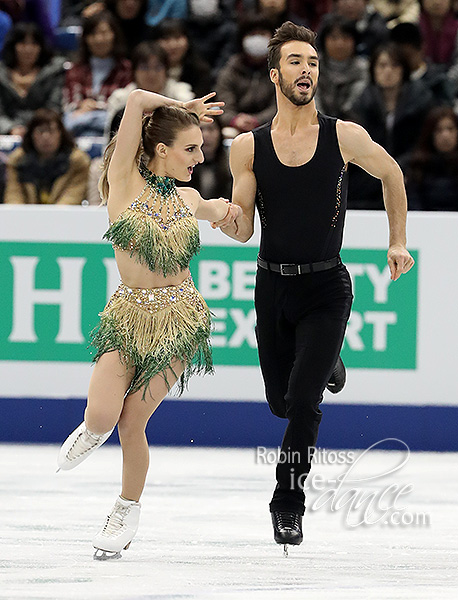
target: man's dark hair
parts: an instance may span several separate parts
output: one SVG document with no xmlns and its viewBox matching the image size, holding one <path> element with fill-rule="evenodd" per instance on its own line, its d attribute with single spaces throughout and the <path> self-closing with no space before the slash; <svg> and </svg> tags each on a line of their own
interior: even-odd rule
<svg viewBox="0 0 458 600">
<path fill-rule="evenodd" d="M 419 26 L 413 23 L 404 22 L 397 25 L 391 30 L 390 35 L 391 41 L 400 45 L 406 44 L 413 47 L 418 50 L 421 50 L 423 41 L 422 35 Z"/>
<path fill-rule="evenodd" d="M 281 48 L 285 43 L 292 41 L 299 41 L 309 43 L 316 51 L 316 33 L 304 26 L 300 26 L 296 25 L 290 21 L 286 21 L 277 29 L 275 31 L 274 35 L 269 42 L 268 63 L 269 69 L 276 68 L 278 69 L 280 64 Z"/>
</svg>

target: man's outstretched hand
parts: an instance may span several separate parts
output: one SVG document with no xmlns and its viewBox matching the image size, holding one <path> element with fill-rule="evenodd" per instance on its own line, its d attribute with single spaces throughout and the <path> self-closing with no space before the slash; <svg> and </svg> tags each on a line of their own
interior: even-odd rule
<svg viewBox="0 0 458 600">
<path fill-rule="evenodd" d="M 391 245 L 388 251 L 388 263 L 391 274 L 391 280 L 396 281 L 403 273 L 407 273 L 414 265 L 414 260 L 410 254 L 404 246 L 400 244 Z"/>
</svg>

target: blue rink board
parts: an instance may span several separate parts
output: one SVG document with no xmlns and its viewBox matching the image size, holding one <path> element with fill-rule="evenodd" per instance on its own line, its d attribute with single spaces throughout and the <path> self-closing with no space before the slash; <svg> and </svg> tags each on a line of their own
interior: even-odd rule
<svg viewBox="0 0 458 600">
<path fill-rule="evenodd" d="M 318 441 L 318 447 L 337 448 L 366 448 L 386 438 L 398 438 L 407 444 L 411 450 L 434 451 L 458 451 L 457 425 L 458 419 L 458 407 L 334 404 L 323 403 L 321 407 L 323 414 Z M 280 445 L 286 421 L 273 416 L 265 403 L 247 402 L 168 400 L 161 405 L 150 421 L 147 431 L 150 444 L 157 445 L 251 447 L 259 446 L 276 447 Z M 85 406 L 85 399 L 69 399 L 63 400 L 27 398 L 22 399 L 0 398 L 0 442 L 29 443 L 60 443 L 81 422 Z M 399 449 L 399 442 L 387 442 L 377 447 Z M 110 441 L 117 441 L 117 436 L 113 435 Z"/>
</svg>

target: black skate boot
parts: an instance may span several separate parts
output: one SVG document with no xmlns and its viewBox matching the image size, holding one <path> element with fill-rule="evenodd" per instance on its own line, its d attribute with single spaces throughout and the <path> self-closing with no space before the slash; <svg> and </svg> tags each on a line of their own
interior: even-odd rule
<svg viewBox="0 0 458 600">
<path fill-rule="evenodd" d="M 274 511 L 271 513 L 273 528 L 274 526 L 274 538 L 277 543 L 284 545 L 284 556 L 287 557 L 288 553 L 287 544 L 298 545 L 303 541 L 302 524 L 302 515 L 292 511 Z"/>
<path fill-rule="evenodd" d="M 346 381 L 346 370 L 342 360 L 340 356 L 339 356 L 333 371 L 326 387 L 331 393 L 336 394 L 340 392 L 344 388 Z"/>
</svg>

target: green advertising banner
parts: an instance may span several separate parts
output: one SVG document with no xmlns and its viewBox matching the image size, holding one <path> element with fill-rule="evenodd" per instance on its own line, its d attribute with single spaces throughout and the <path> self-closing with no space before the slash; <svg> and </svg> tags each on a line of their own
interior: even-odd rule
<svg viewBox="0 0 458 600">
<path fill-rule="evenodd" d="M 2 283 L 2 309 L 0 313 L 0 360 L 22 360 L 87 362 L 90 356 L 87 348 L 89 333 L 97 324 L 99 314 L 117 283 L 118 277 L 111 247 L 104 243 L 26 242 L 0 242 L 0 275 Z M 349 249 L 342 251 L 342 258 L 352 275 L 355 298 L 342 356 L 348 367 L 367 368 L 416 369 L 416 360 L 418 252 L 412 252 L 417 264 L 415 269 L 395 283 L 391 282 L 386 261 L 386 250 Z M 254 333 L 255 315 L 253 305 L 254 276 L 256 268 L 257 247 L 241 246 L 205 246 L 191 265 L 192 276 L 214 315 L 213 345 L 215 365 L 258 365 Z"/>
</svg>

